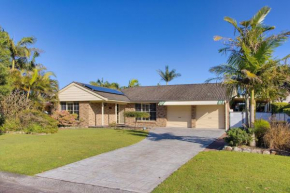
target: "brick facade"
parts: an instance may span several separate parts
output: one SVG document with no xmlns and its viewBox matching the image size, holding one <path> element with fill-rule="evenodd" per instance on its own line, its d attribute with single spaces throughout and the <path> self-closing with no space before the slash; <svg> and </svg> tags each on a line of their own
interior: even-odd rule
<svg viewBox="0 0 290 193">
<path fill-rule="evenodd" d="M 191 106 L 191 128 L 196 128 L 196 106 Z"/>
<path fill-rule="evenodd" d="M 81 124 L 82 127 L 95 126 L 102 126 L 102 103 L 86 102 L 79 102 L 79 116 L 82 121 Z M 167 121 L 167 106 L 162 106 L 156 105 L 156 121 L 137 121 L 137 127 L 166 127 Z M 104 126 L 108 126 L 111 123 L 116 122 L 115 103 L 104 103 Z M 191 106 L 191 128 L 196 128 L 196 106 Z M 120 110 L 125 109 L 125 111 L 135 111 L 135 103 L 129 103 L 125 105 L 120 105 Z M 135 118 L 125 118 L 125 125 L 132 126 L 130 127 L 135 127 Z M 227 113 L 227 122 L 225 118 L 225 125 L 229 126 L 229 113 Z M 227 103 L 224 108 L 227 108 L 227 112 L 229 112 L 229 106 Z"/>
<path fill-rule="evenodd" d="M 156 121 L 137 121 L 137 127 L 166 127 L 167 119 L 167 108 L 166 106 L 162 106 L 156 105 Z M 125 124 L 129 126 L 135 127 L 135 119 L 133 118 L 125 118 Z M 131 103 L 130 103 L 126 105 L 125 110 L 126 111 L 135 111 L 135 104 Z"/>
</svg>

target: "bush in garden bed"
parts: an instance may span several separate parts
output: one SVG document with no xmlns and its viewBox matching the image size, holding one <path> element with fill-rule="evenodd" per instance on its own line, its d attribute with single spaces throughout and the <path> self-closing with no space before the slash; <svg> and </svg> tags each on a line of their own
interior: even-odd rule
<svg viewBox="0 0 290 193">
<path fill-rule="evenodd" d="M 79 125 L 81 121 L 78 120 L 77 117 L 79 115 L 75 114 L 71 114 L 67 111 L 55 111 L 52 116 L 52 118 L 53 118 L 58 121 L 58 125 L 60 126 L 67 127 L 72 127 L 77 126 Z"/>
<path fill-rule="evenodd" d="M 260 120 L 256 120 L 254 124 L 254 130 L 255 136 L 257 140 L 257 145 L 261 147 L 262 146 L 264 146 L 264 143 L 263 138 L 265 134 L 270 128 L 270 123 L 268 121 L 261 119 Z"/>
<path fill-rule="evenodd" d="M 266 132 L 263 138 L 266 146 L 272 149 L 274 149 L 290 151 L 290 133 L 289 124 L 273 124 L 270 129 Z"/>
<path fill-rule="evenodd" d="M 6 119 L 4 124 L 2 125 L 0 130 L 4 132 L 14 131 L 17 132 L 23 132 L 28 134 L 35 133 L 56 133 L 58 130 L 57 121 L 52 118 L 48 115 L 40 111 L 34 110 L 26 110 L 21 112 L 20 112 L 18 116 L 16 117 Z"/>
<path fill-rule="evenodd" d="M 227 131 L 227 137 L 225 139 L 226 142 L 231 146 L 248 145 L 249 143 L 252 139 L 251 134 L 252 136 L 252 130 L 250 129 L 235 128 L 231 128 L 231 129 Z"/>
<path fill-rule="evenodd" d="M 283 113 L 283 109 L 288 108 L 290 107 L 290 105 L 288 103 L 284 102 L 277 102 L 270 104 L 272 105 L 272 109 L 273 113 Z"/>
</svg>

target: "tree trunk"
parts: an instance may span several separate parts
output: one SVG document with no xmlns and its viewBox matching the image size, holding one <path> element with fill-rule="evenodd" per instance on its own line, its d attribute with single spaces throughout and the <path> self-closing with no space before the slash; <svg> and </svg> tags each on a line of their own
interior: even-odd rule
<svg viewBox="0 0 290 193">
<path fill-rule="evenodd" d="M 250 127 L 254 127 L 255 117 L 255 105 L 256 107 L 255 102 L 255 96 L 254 89 L 252 89 L 251 92 L 251 104 L 250 109 L 251 107 L 250 114 L 250 121 L 251 121 L 250 123 Z"/>
<path fill-rule="evenodd" d="M 248 128 L 250 124 L 250 120 L 249 117 L 250 119 L 249 114 L 250 114 L 249 111 L 249 97 L 247 94 L 245 97 L 245 115 L 246 113 L 245 120 L 245 126 Z"/>
<path fill-rule="evenodd" d="M 30 86 L 27 93 L 27 101 L 29 99 L 30 93 Z"/>
<path fill-rule="evenodd" d="M 12 70 L 16 69 L 15 68 L 15 61 L 16 60 L 12 59 Z"/>
<path fill-rule="evenodd" d="M 255 117 L 255 109 L 256 109 L 255 105 L 256 107 L 255 102 L 255 96 L 254 89 L 252 89 L 251 92 L 251 99 L 250 114 L 250 127 L 252 128 L 254 127 Z M 252 139 L 250 143 L 250 146 L 255 147 L 256 145 L 255 133 L 252 134 Z"/>
</svg>

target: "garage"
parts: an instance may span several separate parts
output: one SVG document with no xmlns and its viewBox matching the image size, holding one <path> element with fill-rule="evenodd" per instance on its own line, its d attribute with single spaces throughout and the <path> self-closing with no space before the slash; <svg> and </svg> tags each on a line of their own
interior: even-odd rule
<svg viewBox="0 0 290 193">
<path fill-rule="evenodd" d="M 184 127 L 188 128 L 191 127 L 191 106 L 167 106 L 167 127 Z"/>
<path fill-rule="evenodd" d="M 200 128 L 219 129 L 225 129 L 225 107 L 222 105 L 198 105 L 196 111 L 196 128 Z"/>
</svg>

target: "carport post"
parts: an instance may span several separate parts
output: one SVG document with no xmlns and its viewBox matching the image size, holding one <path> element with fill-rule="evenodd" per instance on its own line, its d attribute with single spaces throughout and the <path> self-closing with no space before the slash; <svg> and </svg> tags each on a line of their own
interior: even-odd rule
<svg viewBox="0 0 290 193">
<path fill-rule="evenodd" d="M 229 116 L 228 112 L 229 114 L 228 109 L 227 101 L 223 102 L 225 103 L 225 129 L 227 132 L 228 128 L 228 117 Z"/>
<path fill-rule="evenodd" d="M 117 112 L 117 104 L 115 102 L 115 120 L 117 125 L 117 119 L 118 121 L 117 115 L 118 117 Z"/>
<path fill-rule="evenodd" d="M 104 103 L 102 101 L 102 126 L 104 126 Z"/>
</svg>

